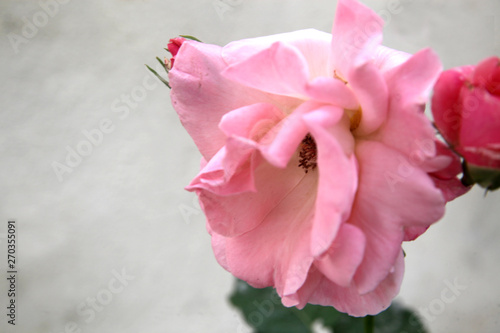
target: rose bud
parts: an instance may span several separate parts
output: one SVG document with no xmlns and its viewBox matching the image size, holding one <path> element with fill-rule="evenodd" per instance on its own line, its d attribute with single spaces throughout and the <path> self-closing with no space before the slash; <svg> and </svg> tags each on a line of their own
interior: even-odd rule
<svg viewBox="0 0 500 333">
<path fill-rule="evenodd" d="M 450 146 L 465 159 L 463 182 L 468 185 L 476 183 L 485 188 L 492 190 L 500 187 L 500 58 L 495 56 L 485 59 L 476 66 L 466 66 L 453 68 L 442 73 L 434 88 L 434 95 L 432 99 L 432 110 L 437 128 Z"/>
</svg>

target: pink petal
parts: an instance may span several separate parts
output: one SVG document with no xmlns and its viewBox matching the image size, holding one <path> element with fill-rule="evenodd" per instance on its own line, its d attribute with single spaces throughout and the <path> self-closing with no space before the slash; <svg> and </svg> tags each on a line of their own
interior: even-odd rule
<svg viewBox="0 0 500 333">
<path fill-rule="evenodd" d="M 296 187 L 302 180 L 304 173 L 302 169 L 298 168 L 295 164 L 288 168 L 284 169 L 278 169 L 263 161 L 257 160 L 252 161 L 253 165 L 249 166 L 248 169 L 253 170 L 254 188 L 256 192 L 248 192 L 227 196 L 218 195 L 198 185 L 193 186 L 188 189 L 196 191 L 203 205 L 204 211 L 211 229 L 215 232 L 224 236 L 231 237 L 236 236 L 249 231 L 260 225 L 283 200 L 289 196 L 291 191 L 296 191 Z"/>
<path fill-rule="evenodd" d="M 390 71 L 386 76 L 391 94 L 399 100 L 398 105 L 404 108 L 410 105 L 423 105 L 427 103 L 430 92 L 434 85 L 441 71 L 441 63 L 437 55 L 430 49 L 424 49 L 411 56 L 406 62 Z"/>
<path fill-rule="evenodd" d="M 229 271 L 229 268 L 227 263 L 226 252 L 226 238 L 214 232 L 210 232 L 211 236 L 211 242 L 213 251 L 216 259 L 219 264 L 225 269 Z"/>
<path fill-rule="evenodd" d="M 441 179 L 450 179 L 455 178 L 462 172 L 462 168 L 459 157 L 453 152 L 443 143 L 436 140 L 436 157 L 448 157 L 448 162 L 444 166 L 432 171 L 432 176 Z"/>
<path fill-rule="evenodd" d="M 225 61 L 229 66 L 245 60 L 267 49 L 276 42 L 280 42 L 293 47 L 299 51 L 307 62 L 311 78 L 320 77 L 331 77 L 332 70 L 329 64 L 329 57 L 331 38 L 331 34 L 313 29 L 306 29 L 297 31 L 255 38 L 246 39 L 233 42 L 223 48 L 222 55 Z"/>
<path fill-rule="evenodd" d="M 271 209 L 260 217 L 261 221 L 258 227 L 238 236 L 226 239 L 226 254 L 229 270 L 236 276 L 248 282 L 255 287 L 262 287 L 274 285 L 280 295 L 293 294 L 304 282 L 313 259 L 309 251 L 310 243 L 310 232 L 313 215 L 313 209 L 316 196 L 317 177 L 313 171 L 305 174 L 303 170 L 293 165 L 284 171 L 280 169 L 273 173 L 274 179 L 265 179 L 262 185 L 268 185 L 285 187 L 284 182 L 289 184 L 278 202 L 274 202 Z M 234 219 L 242 215 L 251 214 L 260 208 L 254 201 L 248 202 L 246 207 L 232 207 L 237 215 L 230 216 Z M 289 174 L 284 178 L 281 173 L 294 173 L 293 177 Z M 260 188 L 260 193 L 265 195 L 265 189 Z M 289 185 L 294 185 L 291 189 Z"/>
<path fill-rule="evenodd" d="M 428 227 L 414 226 L 410 227 L 408 227 L 404 229 L 404 241 L 412 241 L 419 237 L 422 234 L 428 229 Z"/>
<path fill-rule="evenodd" d="M 247 142 L 243 142 L 236 139 L 232 138 L 227 140 L 227 145 L 220 150 L 205 166 L 186 188 L 189 191 L 194 191 L 198 189 L 202 189 L 218 195 L 228 195 L 251 191 L 255 191 L 253 180 L 252 167 L 241 168 L 242 165 L 248 164 L 255 149 Z"/>
<path fill-rule="evenodd" d="M 284 95 L 304 99 L 306 98 L 303 92 L 303 88 L 309 77 L 309 69 L 306 61 L 302 54 L 295 48 L 281 42 L 276 42 L 269 47 L 242 61 L 228 67 L 224 72 L 225 77 L 241 84 L 273 94 Z"/>
<path fill-rule="evenodd" d="M 396 101 L 392 101 L 387 120 L 380 129 L 368 137 L 372 141 L 377 141 L 400 152 L 405 155 L 405 161 L 400 168 L 405 168 L 423 167 L 427 160 L 434 157 L 436 153 L 435 142 L 435 131 L 426 115 L 416 106 L 413 108 L 410 107 L 406 109 L 400 108 Z"/>
<path fill-rule="evenodd" d="M 406 157 L 400 153 L 380 143 L 369 141 L 362 141 L 357 143 L 356 152 L 360 168 L 360 180 L 356 198 L 349 222 L 358 227 L 364 232 L 367 242 L 364 259 L 355 276 L 355 280 L 360 293 L 363 294 L 371 291 L 384 279 L 394 263 L 400 251 L 401 244 L 404 238 L 403 227 L 417 226 L 424 227 L 428 226 L 441 218 L 444 213 L 444 206 L 445 202 L 440 191 L 435 186 L 428 174 L 416 167 L 406 168 Z"/>
<path fill-rule="evenodd" d="M 261 103 L 251 105 L 239 108 L 229 112 L 223 116 L 219 126 L 223 133 L 227 135 L 226 145 L 206 164 L 199 174 L 191 183 L 187 188 L 188 190 L 203 189 L 218 195 L 229 195 L 241 193 L 249 191 L 255 191 L 253 176 L 253 167 L 255 163 L 252 158 L 254 152 L 258 147 L 258 141 L 270 131 L 276 124 L 280 122 L 284 115 L 280 110 L 271 104 Z"/>
<path fill-rule="evenodd" d="M 312 78 L 308 62 L 303 53 L 294 46 L 281 42 L 276 42 L 270 46 L 256 53 L 242 61 L 234 63 L 224 71 L 224 75 L 230 79 L 253 88 L 261 90 L 271 94 L 281 95 L 306 100 L 311 98 L 317 101 L 331 103 L 340 107 L 354 109 L 358 107 L 358 103 L 351 90 L 340 80 L 329 77 Z"/>
<path fill-rule="evenodd" d="M 303 120 L 303 115 L 321 107 L 321 104 L 312 101 L 308 101 L 303 103 L 298 107 L 289 115 L 267 133 L 260 142 L 259 147 L 260 151 L 266 160 L 273 165 L 280 168 L 285 168 L 287 165 L 291 157 L 295 154 L 300 143 L 307 134 L 308 130 Z"/>
<path fill-rule="evenodd" d="M 355 226 L 345 223 L 340 228 L 336 238 L 326 253 L 313 263 L 330 281 L 342 287 L 348 287 L 357 269 L 363 258 L 365 247 L 365 237 L 362 231 Z"/>
<path fill-rule="evenodd" d="M 314 220 L 311 237 L 311 251 L 314 256 L 318 256 L 328 249 L 335 238 L 339 227 L 349 217 L 357 186 L 357 167 L 355 158 L 353 154 L 354 140 L 349 130 L 348 119 L 341 110 L 334 107 L 324 107 L 307 114 L 303 117 L 317 146 L 317 160 L 319 180 Z M 343 121 L 339 122 L 343 117 Z"/>
<path fill-rule="evenodd" d="M 308 83 L 305 88 L 305 94 L 309 97 L 319 102 L 327 103 L 344 108 L 344 109 L 355 110 L 359 108 L 359 104 L 358 100 L 351 89 L 340 80 L 326 77 L 318 77 Z"/>
<path fill-rule="evenodd" d="M 471 89 L 463 89 L 461 97 L 464 105 L 462 109 L 462 118 L 464 122 L 460 130 L 460 141 L 456 149 L 469 163 L 492 168 L 500 168 L 500 98 L 492 95 L 488 92 L 480 88 L 473 88 Z"/>
<path fill-rule="evenodd" d="M 388 104 L 388 90 L 384 79 L 381 73 L 373 63 L 367 63 L 360 66 L 354 67 L 349 73 L 348 77 L 349 83 L 355 93 L 358 100 L 362 108 L 362 117 L 359 126 L 355 131 L 356 136 L 361 136 L 369 134 L 376 130 L 385 120 L 387 116 Z"/>
<path fill-rule="evenodd" d="M 205 159 L 208 160 L 218 152 L 225 143 L 226 136 L 217 126 L 225 113 L 243 106 L 260 102 L 276 102 L 276 98 L 255 90 L 228 80 L 220 75 L 227 66 L 220 56 L 221 47 L 213 45 L 187 41 L 183 45 L 176 57 L 175 67 L 169 73 L 170 83 L 172 87 L 171 98 L 173 106 L 179 115 L 181 122 L 192 138 Z"/>
<path fill-rule="evenodd" d="M 357 1 L 351 0 L 339 0 L 332 30 L 332 42 L 331 47 L 333 68 L 349 81 L 351 79 L 347 76 L 352 66 L 358 66 L 370 60 L 373 56 L 382 40 L 382 34 L 383 20 L 374 12 L 371 9 Z"/>
<path fill-rule="evenodd" d="M 456 178 L 449 179 L 445 179 L 445 180 L 433 177 L 434 182 L 436 187 L 441 190 L 443 196 L 446 202 L 451 201 L 460 196 L 468 192 L 472 187 L 466 187 L 462 184 L 460 180 Z"/>
<path fill-rule="evenodd" d="M 457 177 L 463 171 L 459 157 L 440 141 L 436 141 L 437 154 L 434 159 L 447 158 L 448 162 L 440 167 L 429 171 L 435 171 L 430 173 L 435 184 L 441 191 L 445 200 L 448 202 L 468 192 L 470 188 L 463 185 Z"/>
<path fill-rule="evenodd" d="M 377 47 L 373 62 L 377 68 L 378 68 L 383 72 L 387 72 L 393 68 L 398 66 L 407 61 L 412 55 L 398 50 L 395 50 L 381 45 Z"/>
<path fill-rule="evenodd" d="M 307 304 L 316 291 L 316 290 L 325 278 L 323 274 L 318 269 L 315 265 L 312 265 L 309 270 L 306 280 L 302 286 L 295 293 L 287 295 L 283 295 L 281 300 L 283 305 L 287 307 L 295 306 L 299 309 L 304 308 Z M 332 303 L 330 301 L 327 306 L 332 306 Z"/>
<path fill-rule="evenodd" d="M 441 74 L 434 87 L 434 91 L 432 99 L 432 112 L 436 126 L 447 142 L 454 145 L 458 142 L 458 137 L 462 121 L 460 99 L 461 90 L 464 86 L 468 76 L 471 74 L 473 68 L 468 66 L 445 71 Z"/>
<path fill-rule="evenodd" d="M 500 58 L 496 56 L 492 56 L 480 62 L 477 66 L 474 71 L 473 78 L 473 84 L 478 87 L 484 88 L 491 94 L 500 97 Z"/>
<path fill-rule="evenodd" d="M 370 135 L 368 139 L 382 142 L 408 156 L 408 164 L 420 167 L 423 162 L 435 156 L 435 148 L 434 143 L 435 131 L 430 122 L 423 112 L 425 100 L 429 90 L 439 72 L 440 64 L 434 53 L 428 50 L 423 50 L 412 57 L 406 62 L 386 74 L 390 94 L 389 109 L 386 120 L 379 130 Z"/>
<path fill-rule="evenodd" d="M 285 117 L 282 111 L 278 108 L 271 104 L 262 103 L 258 103 L 239 108 L 226 113 L 222 118 L 219 127 L 228 137 L 232 136 L 236 136 L 249 139 L 257 142 L 261 138 L 273 127 Z"/>
<path fill-rule="evenodd" d="M 354 283 L 347 287 L 342 287 L 332 282 L 325 277 L 319 279 L 320 271 L 313 271 L 301 289 L 294 295 L 296 299 L 299 299 L 299 308 L 304 306 L 306 302 L 327 306 L 333 305 L 338 311 L 344 312 L 352 316 L 359 317 L 377 314 L 389 307 L 394 297 L 398 294 L 404 273 L 404 259 L 401 248 L 393 265 L 387 275 L 371 292 L 363 294 L 358 293 L 358 287 Z"/>
</svg>

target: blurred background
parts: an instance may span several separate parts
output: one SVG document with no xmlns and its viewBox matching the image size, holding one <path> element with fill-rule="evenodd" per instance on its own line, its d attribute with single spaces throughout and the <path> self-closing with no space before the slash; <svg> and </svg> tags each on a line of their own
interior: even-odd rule
<svg viewBox="0 0 500 333">
<path fill-rule="evenodd" d="M 336 0 L 166 0 L 86 0 L 1 0 L 0 5 L 0 242 L 0 331 L 25 333 L 122 332 L 248 332 L 244 323 L 227 301 L 234 279 L 215 262 L 196 197 L 182 189 L 197 174 L 200 155 L 170 106 L 169 90 L 151 76 L 144 65 L 156 66 L 155 56 L 163 58 L 169 38 L 182 34 L 194 35 L 205 42 L 223 45 L 233 40 L 309 28 L 331 32 Z M 500 288 L 498 284 L 500 252 L 500 192 L 486 194 L 477 188 L 448 205 L 446 216 L 415 242 L 406 245 L 406 273 L 399 300 L 418 311 L 431 332 L 500 332 Z M 385 19 L 384 45 L 412 53 L 429 46 L 440 55 L 444 68 L 476 63 L 489 55 L 500 55 L 500 3 L 496 0 L 363 1 Z M 16 327 L 7 324 L 7 221 L 15 218 L 17 229 Z"/>
</svg>

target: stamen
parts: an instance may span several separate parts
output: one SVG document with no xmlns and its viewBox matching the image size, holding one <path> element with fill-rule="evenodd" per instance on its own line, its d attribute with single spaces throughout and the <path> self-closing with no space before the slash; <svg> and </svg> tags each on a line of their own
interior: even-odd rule
<svg viewBox="0 0 500 333">
<path fill-rule="evenodd" d="M 342 76 L 338 74 L 336 70 L 334 70 L 334 77 L 335 79 L 339 79 L 341 81 L 345 84 L 347 85 L 348 84 L 347 80 L 345 80 Z"/>
<path fill-rule="evenodd" d="M 350 120 L 350 131 L 353 131 L 358 128 L 361 121 L 362 115 L 362 109 L 360 108 L 356 109 L 358 110 L 353 110 L 345 109 L 345 111 L 347 114 Z"/>
<path fill-rule="evenodd" d="M 302 140 L 300 148 L 299 157 L 300 157 L 298 166 L 303 168 L 307 174 L 310 170 L 314 170 L 317 166 L 317 150 L 315 142 L 311 135 L 307 134 L 305 138 Z"/>
</svg>

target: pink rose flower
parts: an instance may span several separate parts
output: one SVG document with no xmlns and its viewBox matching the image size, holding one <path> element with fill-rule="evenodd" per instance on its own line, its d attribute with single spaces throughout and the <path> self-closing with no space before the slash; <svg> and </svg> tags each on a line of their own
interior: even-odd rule
<svg viewBox="0 0 500 333">
<path fill-rule="evenodd" d="M 482 61 L 476 66 L 465 66 L 451 69 L 443 72 L 436 83 L 432 100 L 432 110 L 436 125 L 446 141 L 467 161 L 468 168 L 473 178 L 482 177 L 477 172 L 485 173 L 487 169 L 492 169 L 490 175 L 495 174 L 499 179 L 500 167 L 500 57 L 491 57 Z M 492 182 L 486 182 L 486 187 Z"/>
<path fill-rule="evenodd" d="M 429 92 L 441 70 L 440 61 L 432 51 L 424 50 L 412 56 L 381 46 L 383 21 L 372 10 L 353 0 L 339 0 L 332 35 L 314 30 L 306 30 L 233 42 L 224 47 L 187 41 L 180 48 L 174 68 L 170 73 L 172 103 L 182 122 L 202 154 L 201 172 L 186 189 L 196 192 L 205 213 L 215 255 L 219 263 L 234 275 L 256 287 L 274 286 L 286 306 L 304 307 L 308 303 L 327 305 L 354 316 L 378 313 L 388 307 L 399 290 L 404 270 L 402 242 L 415 239 L 443 215 L 445 203 L 465 191 L 456 176 L 460 169 L 458 158 L 436 141 L 432 125 L 423 113 Z"/>
</svg>

